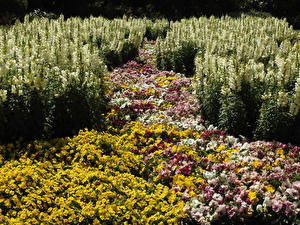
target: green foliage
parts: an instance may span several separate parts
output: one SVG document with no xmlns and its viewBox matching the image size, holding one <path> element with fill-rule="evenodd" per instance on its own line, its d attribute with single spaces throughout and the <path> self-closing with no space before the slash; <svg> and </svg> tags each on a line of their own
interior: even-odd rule
<svg viewBox="0 0 300 225">
<path fill-rule="evenodd" d="M 198 47 L 196 43 L 192 40 L 179 40 L 177 44 L 175 45 L 170 38 L 166 37 L 168 38 L 164 40 L 162 39 L 158 39 L 158 44 L 159 46 L 157 50 L 158 57 L 157 64 L 158 68 L 165 70 L 173 70 L 177 72 L 185 74 L 188 77 L 193 76 L 195 72 L 195 65 L 194 63 L 195 57 L 198 51 Z M 171 43 L 171 47 L 167 46 Z"/>
<path fill-rule="evenodd" d="M 7 101 L 1 105 L 0 110 L 1 119 L 0 122 L 0 133 L 1 141 L 12 140 L 22 137 L 26 139 L 31 138 L 36 138 L 41 137 L 40 134 L 42 133 L 43 129 L 45 114 L 45 110 L 43 107 L 43 99 L 39 95 L 38 91 L 31 90 L 28 88 L 23 88 L 24 93 L 21 97 L 10 92 L 9 91 Z"/>
<path fill-rule="evenodd" d="M 294 132 L 291 129 L 294 123 L 294 119 L 293 115 L 289 112 L 287 107 L 280 107 L 277 103 L 276 95 L 273 95 L 272 97 L 265 100 L 262 105 L 260 109 L 260 113 L 259 118 L 257 121 L 257 126 L 254 132 L 254 138 L 262 140 L 279 140 L 290 141 L 292 136 Z"/>
<path fill-rule="evenodd" d="M 89 29 L 90 34 L 84 38 L 84 41 L 91 44 L 99 49 L 99 54 L 104 60 L 109 69 L 111 69 L 137 57 L 138 55 L 138 50 L 143 40 L 146 30 L 146 20 L 138 19 L 127 19 L 125 18 L 121 19 L 109 20 L 102 18 L 91 18 L 92 23 Z"/>
<path fill-rule="evenodd" d="M 49 109 L 49 113 L 47 114 L 47 118 L 51 122 L 47 125 L 51 125 L 48 128 L 51 133 L 51 137 L 61 137 L 65 136 L 70 135 L 70 131 L 75 132 L 81 129 L 86 128 L 93 128 L 95 124 L 99 124 L 101 121 L 101 114 L 107 111 L 106 107 L 106 103 L 104 99 L 97 98 L 96 96 L 89 96 L 89 94 L 95 95 L 95 93 L 88 93 L 91 92 L 89 88 L 85 87 L 78 91 L 78 86 L 69 86 L 60 96 L 52 100 L 52 104 L 47 106 Z"/>
<path fill-rule="evenodd" d="M 198 96 L 200 104 L 202 114 L 208 124 L 206 125 L 212 124 L 216 124 L 218 123 L 219 113 L 221 105 L 220 98 L 221 100 L 221 89 L 222 85 L 221 82 L 214 82 L 216 83 L 210 82 L 206 82 L 204 86 L 202 83 L 202 88 L 198 89 Z"/>
<path fill-rule="evenodd" d="M 126 42 L 125 42 L 121 51 L 121 55 L 122 59 L 121 63 L 126 63 L 128 61 L 133 59 L 137 57 L 138 55 L 139 46 L 133 45 L 135 44 L 128 41 Z"/>
<path fill-rule="evenodd" d="M 13 140 L 22 137 L 28 139 L 57 137 L 71 135 L 78 130 L 86 127 L 91 128 L 95 126 L 100 127 L 102 115 L 107 109 L 107 102 L 104 75 L 107 70 L 133 59 L 138 55 L 138 50 L 146 31 L 146 20 L 136 19 L 122 19 L 108 20 L 101 17 L 91 17 L 87 19 L 71 18 L 65 20 L 64 16 L 60 16 L 57 20 L 50 19 L 48 14 L 38 10 L 24 18 L 24 23 L 17 21 L 15 25 L 9 28 L 0 30 L 0 111 L 1 116 L 0 140 L 4 142 Z"/>
<path fill-rule="evenodd" d="M 221 105 L 218 124 L 220 128 L 225 130 L 229 132 L 227 133 L 238 135 L 246 135 L 248 134 L 247 130 L 249 130 L 249 127 L 247 115 L 247 109 L 245 104 L 242 100 L 240 96 L 236 94 L 230 94 L 229 96 L 225 96 L 221 97 Z"/>
<path fill-rule="evenodd" d="M 146 32 L 145 36 L 146 36 L 148 40 L 155 40 L 159 37 L 161 38 L 165 38 L 169 29 L 169 21 L 165 19 L 156 19 L 155 21 L 147 20 Z"/>
</svg>

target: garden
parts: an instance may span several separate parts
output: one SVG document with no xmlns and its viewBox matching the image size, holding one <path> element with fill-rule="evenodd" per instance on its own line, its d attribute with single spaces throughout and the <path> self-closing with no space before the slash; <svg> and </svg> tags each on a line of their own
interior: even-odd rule
<svg viewBox="0 0 300 225">
<path fill-rule="evenodd" d="M 243 14 L 238 17 L 196 17 L 177 20 L 124 17 L 112 19 L 91 16 L 87 18 L 72 17 L 66 18 L 62 15 L 55 19 L 26 15 L 23 22 L 17 20 L 14 25 L 0 27 L 0 224 L 182 224 L 283 224 L 300 224 L 300 163 L 299 159 L 300 141 L 300 33 L 282 19 Z"/>
</svg>

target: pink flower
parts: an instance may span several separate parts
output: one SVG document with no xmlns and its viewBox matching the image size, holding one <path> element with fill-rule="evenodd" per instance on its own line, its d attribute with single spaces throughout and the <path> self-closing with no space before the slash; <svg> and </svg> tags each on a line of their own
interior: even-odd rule
<svg viewBox="0 0 300 225">
<path fill-rule="evenodd" d="M 292 203 L 288 201 L 284 202 L 283 204 L 285 207 L 285 212 L 288 217 L 292 217 L 295 213 L 294 207 Z"/>
<path fill-rule="evenodd" d="M 225 194 L 225 201 L 228 201 L 232 199 L 232 194 L 228 192 L 228 193 Z"/>
<path fill-rule="evenodd" d="M 282 208 L 283 206 L 281 202 L 277 200 L 273 200 L 275 201 L 272 201 L 272 208 L 274 212 L 279 212 Z"/>
<path fill-rule="evenodd" d="M 182 189 L 178 186 L 176 186 L 172 189 L 176 192 L 182 191 L 180 190 Z"/>
<path fill-rule="evenodd" d="M 186 164 L 188 165 L 185 165 L 180 168 L 180 172 L 183 174 L 187 175 L 191 173 L 192 171 L 190 167 L 190 165 Z"/>
<path fill-rule="evenodd" d="M 164 170 L 163 168 L 160 174 L 162 177 L 169 177 L 171 173 L 172 172 L 168 169 L 164 168 Z"/>
<path fill-rule="evenodd" d="M 242 214 L 247 214 L 248 212 L 249 205 L 245 202 L 242 202 L 241 207 L 240 205 L 239 213 Z"/>
<path fill-rule="evenodd" d="M 219 196 L 215 199 L 219 205 L 220 204 L 223 202 L 223 197 L 221 195 Z"/>
<path fill-rule="evenodd" d="M 300 191 L 300 181 L 296 181 L 292 184 L 292 188 L 298 190 L 296 191 Z"/>
<path fill-rule="evenodd" d="M 190 196 L 187 190 L 185 190 L 182 196 L 182 199 L 187 200 L 191 197 Z"/>
<path fill-rule="evenodd" d="M 237 210 L 237 207 L 235 206 L 229 206 L 227 209 L 227 214 L 231 217 L 232 217 L 236 214 Z"/>
</svg>

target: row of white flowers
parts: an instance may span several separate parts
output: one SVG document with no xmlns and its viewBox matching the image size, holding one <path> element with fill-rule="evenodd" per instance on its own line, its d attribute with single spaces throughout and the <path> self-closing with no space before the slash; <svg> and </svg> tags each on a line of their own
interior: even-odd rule
<svg viewBox="0 0 300 225">
<path fill-rule="evenodd" d="M 172 69 L 177 72 L 190 73 L 195 76 L 196 87 L 202 107 L 202 113 L 207 116 L 206 120 L 217 124 L 224 129 L 226 129 L 233 113 L 238 114 L 246 112 L 255 114 L 256 120 L 260 119 L 261 127 L 266 122 L 261 118 L 268 118 L 267 113 L 271 109 L 270 105 L 275 102 L 275 106 L 283 116 L 295 119 L 299 113 L 300 101 L 299 83 L 300 79 L 300 35 L 284 20 L 271 17 L 263 18 L 244 15 L 238 18 L 226 16 L 219 18 L 212 17 L 208 18 L 204 17 L 198 18 L 184 19 L 172 23 L 165 39 L 158 38 L 158 67 L 165 69 Z M 254 117 L 250 115 L 249 123 L 255 130 Z M 275 125 L 265 129 L 266 132 L 280 126 Z M 244 109 L 237 109 L 234 113 L 231 108 L 240 107 L 244 106 Z M 241 119 L 243 115 L 238 115 L 235 119 Z M 252 112 L 248 108 L 257 108 Z M 232 107 L 228 105 L 228 102 L 232 102 Z M 239 102 L 234 103 L 229 98 Z"/>
<path fill-rule="evenodd" d="M 81 84 L 100 89 L 101 77 L 107 69 L 101 53 L 110 51 L 117 55 L 122 51 L 124 43 L 129 43 L 139 48 L 145 34 L 146 24 L 143 20 L 127 20 L 121 19 L 109 20 L 99 17 L 96 18 L 92 17 L 87 19 L 73 18 L 65 20 L 63 16 L 56 20 L 49 20 L 45 18 L 36 19 L 29 21 L 28 15 L 23 23 L 18 23 L 9 29 L 0 29 L 0 95 L 1 97 L 0 102 L 5 102 L 7 91 L 16 94 L 22 95 L 24 85 L 28 85 L 34 89 L 44 91 L 53 78 L 63 85 L 59 88 L 64 88 L 71 82 L 75 81 Z M 58 93 L 64 90 L 58 89 Z"/>
<path fill-rule="evenodd" d="M 290 89 L 291 85 L 295 88 L 300 85 L 296 82 L 299 76 L 300 59 L 299 56 L 299 35 L 288 24 L 285 20 L 281 20 L 274 18 L 260 18 L 244 15 L 238 19 L 229 17 L 216 18 L 214 17 L 208 18 L 204 17 L 189 19 L 185 19 L 171 24 L 171 28 L 167 35 L 166 39 L 160 39 L 158 51 L 164 61 L 170 58 L 174 58 L 184 42 L 188 42 L 193 43 L 196 47 L 198 52 L 195 58 L 195 73 L 199 79 L 203 81 L 212 80 L 221 80 L 223 84 L 222 93 L 226 95 L 232 91 L 241 92 L 241 82 L 247 81 L 252 87 L 255 81 L 263 82 L 266 86 L 272 82 L 277 83 L 282 93 L 288 92 L 294 94 L 294 101 L 290 102 L 291 113 L 298 114 L 300 105 L 296 100 L 300 98 L 295 91 Z M 286 94 L 280 94 L 282 101 L 277 103 L 285 105 L 287 103 Z"/>
</svg>

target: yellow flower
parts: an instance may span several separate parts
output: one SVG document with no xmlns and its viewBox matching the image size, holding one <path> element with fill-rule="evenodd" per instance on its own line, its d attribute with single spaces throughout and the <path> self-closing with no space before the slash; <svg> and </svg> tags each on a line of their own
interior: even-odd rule
<svg viewBox="0 0 300 225">
<path fill-rule="evenodd" d="M 174 191 L 175 190 L 172 190 L 170 196 L 169 194 L 168 202 L 171 204 L 173 204 L 176 199 L 176 195 Z"/>
<path fill-rule="evenodd" d="M 284 154 L 284 150 L 280 148 L 279 147 L 276 151 L 276 155 L 280 155 Z"/>
<path fill-rule="evenodd" d="M 249 162 L 247 161 L 243 161 L 242 164 L 243 167 L 247 166 Z"/>
<path fill-rule="evenodd" d="M 225 149 L 225 145 L 221 145 L 215 150 L 218 152 L 220 152 Z"/>
<path fill-rule="evenodd" d="M 253 213 L 251 206 L 249 206 L 248 209 L 248 215 L 252 215 Z"/>
<path fill-rule="evenodd" d="M 275 188 L 271 185 L 270 184 L 265 187 L 268 192 L 273 193 L 275 192 Z"/>
<path fill-rule="evenodd" d="M 193 198 L 198 196 L 193 190 L 189 192 L 190 197 Z"/>
<path fill-rule="evenodd" d="M 216 162 L 217 160 L 215 156 L 216 155 L 210 154 L 209 153 L 207 157 L 208 159 L 209 160 L 213 162 Z"/>
<path fill-rule="evenodd" d="M 194 190 L 195 189 L 194 178 L 195 177 L 189 176 L 191 177 L 186 177 L 184 182 L 185 186 L 188 190 Z"/>
<path fill-rule="evenodd" d="M 252 201 L 256 201 L 257 199 L 256 192 L 249 190 L 247 190 L 249 199 Z"/>
<path fill-rule="evenodd" d="M 254 167 L 257 168 L 261 167 L 261 163 L 258 161 L 254 161 L 253 164 Z"/>
<path fill-rule="evenodd" d="M 274 163 L 273 162 L 273 166 L 278 166 L 280 163 L 279 159 L 276 159 Z"/>
</svg>

